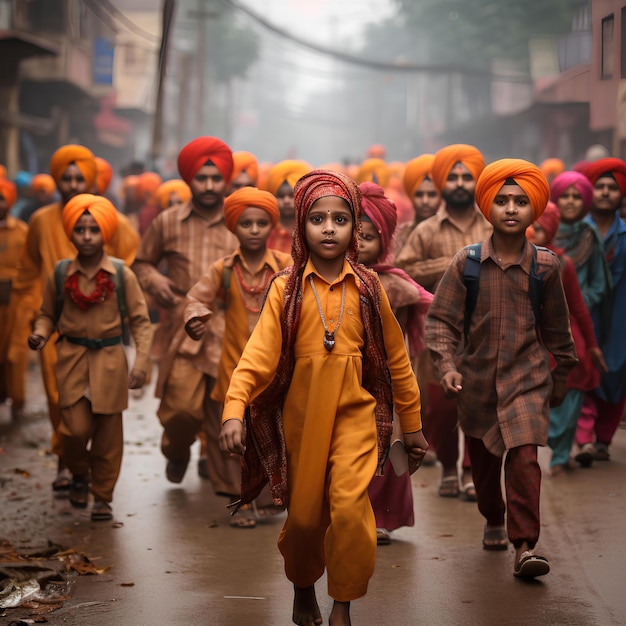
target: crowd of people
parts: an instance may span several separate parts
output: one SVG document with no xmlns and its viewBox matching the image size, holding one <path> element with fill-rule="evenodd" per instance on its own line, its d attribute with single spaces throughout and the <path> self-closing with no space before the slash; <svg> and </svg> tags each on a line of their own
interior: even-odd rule
<svg viewBox="0 0 626 626">
<path fill-rule="evenodd" d="M 485 522 L 481 545 L 488 550 L 514 550 L 513 575 L 529 579 L 549 573 L 549 560 L 536 549 L 540 531 L 538 446 L 550 446 L 550 477 L 564 481 L 573 468 L 611 459 L 611 442 L 623 418 L 626 399 L 626 235 L 626 161 L 609 157 L 575 163 L 569 171 L 558 158 L 536 165 L 516 158 L 487 163 L 477 147 L 455 143 L 405 163 L 387 163 L 383 146 L 373 146 L 361 165 L 327 164 L 317 169 L 298 159 L 264 165 L 248 152 L 234 152 L 219 138 L 202 136 L 184 146 L 178 156 L 179 179 L 163 181 L 155 171 L 126 176 L 112 194 L 113 168 L 82 145 L 65 145 L 52 155 L 48 172 L 13 182 L 0 170 L 0 400 L 9 402 L 14 420 L 25 412 L 25 375 L 30 349 L 38 351 L 58 465 L 51 488 L 79 508 L 90 508 L 93 522 L 113 519 L 113 495 L 123 456 L 122 413 L 128 402 L 128 389 L 139 390 L 154 374 L 166 480 L 179 485 L 185 478 L 195 440 L 201 441 L 197 471 L 230 506 L 232 528 L 253 529 L 260 518 L 288 511 L 278 542 L 294 592 L 293 622 L 303 625 L 322 623 L 314 583 L 327 571 L 332 625 L 350 624 L 350 602 L 364 595 L 375 564 L 376 546 L 391 542 L 393 529 L 414 524 L 411 475 L 422 463 L 441 465 L 438 496 L 476 502 Z"/>
</svg>

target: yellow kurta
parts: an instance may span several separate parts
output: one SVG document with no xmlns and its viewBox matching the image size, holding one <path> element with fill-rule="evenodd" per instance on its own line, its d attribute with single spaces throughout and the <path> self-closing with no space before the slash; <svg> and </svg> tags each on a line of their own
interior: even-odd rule
<svg viewBox="0 0 626 626">
<path fill-rule="evenodd" d="M 376 544 L 374 515 L 366 491 L 378 465 L 374 397 L 362 387 L 362 352 L 364 332 L 356 277 L 347 262 L 338 278 L 331 284 L 321 277 L 309 260 L 304 272 L 301 314 L 295 344 L 295 367 L 283 409 L 289 491 L 289 514 L 279 538 L 279 547 L 284 557 L 287 576 L 296 586 L 305 587 L 314 583 L 327 567 L 330 596 L 339 601 L 351 601 L 363 595 L 374 568 Z M 223 420 L 243 418 L 245 407 L 269 385 L 277 369 L 282 339 L 280 321 L 286 277 L 274 281 L 258 323 L 235 370 L 226 396 Z M 406 350 L 402 333 L 382 287 L 381 314 L 389 368 L 392 376 L 395 406 L 404 432 L 421 430 L 419 390 Z M 342 282 L 346 283 L 344 313 L 332 353 L 323 346 L 324 330 L 315 298 L 309 283 L 311 272 L 330 331 L 337 325 L 341 308 Z"/>
<path fill-rule="evenodd" d="M 9 345 L 18 311 L 16 306 L 0 300 L 0 398 L 5 397 L 11 398 L 14 408 L 21 408 L 24 403 L 24 379 L 27 362 L 28 349 L 26 343 L 21 346 L 21 350 L 15 350 L 9 359 Z M 7 216 L 6 221 L 0 223 L 0 279 L 3 283 L 3 293 L 8 294 L 17 275 L 18 262 L 22 248 L 26 241 L 28 228 L 25 223 L 11 216 Z"/>
</svg>

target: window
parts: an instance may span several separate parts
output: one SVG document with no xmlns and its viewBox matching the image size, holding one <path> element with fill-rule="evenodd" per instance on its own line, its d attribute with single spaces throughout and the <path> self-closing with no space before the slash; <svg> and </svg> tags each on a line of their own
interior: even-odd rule
<svg viewBox="0 0 626 626">
<path fill-rule="evenodd" d="M 601 80 L 609 79 L 613 78 L 614 68 L 614 15 L 612 14 L 602 20 L 602 47 L 601 70 Z"/>
</svg>

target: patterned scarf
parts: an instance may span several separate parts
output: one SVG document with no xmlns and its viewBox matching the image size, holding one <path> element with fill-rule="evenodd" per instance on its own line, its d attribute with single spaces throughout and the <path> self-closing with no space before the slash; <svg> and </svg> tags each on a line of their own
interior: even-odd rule
<svg viewBox="0 0 626 626">
<path fill-rule="evenodd" d="M 382 473 L 382 468 L 387 457 L 391 439 L 393 402 L 391 376 L 388 368 L 380 310 L 381 302 L 381 286 L 376 274 L 358 263 L 358 233 L 360 222 L 361 199 L 359 189 L 352 179 L 338 172 L 323 170 L 314 170 L 301 178 L 293 189 L 296 221 L 292 249 L 293 264 L 275 276 L 287 276 L 281 320 L 282 336 L 281 353 L 275 377 L 269 386 L 249 407 L 245 420 L 247 447 L 242 463 L 242 487 L 240 504 L 248 503 L 258 496 L 265 484 L 269 482 L 274 502 L 277 506 L 288 506 L 288 490 L 287 461 L 282 412 L 284 401 L 290 386 L 295 364 L 294 349 L 302 305 L 302 284 L 304 271 L 309 255 L 305 234 L 306 216 L 315 200 L 327 196 L 338 196 L 347 201 L 354 215 L 353 237 L 345 256 L 356 275 L 360 296 L 360 308 L 365 331 L 363 354 L 363 387 L 370 392 L 376 401 L 375 415 L 378 439 L 378 474 Z"/>
<path fill-rule="evenodd" d="M 577 270 L 587 263 L 595 247 L 602 243 L 598 233 L 591 225 L 584 221 L 580 220 L 572 224 L 561 223 L 552 243 L 556 248 L 562 248 L 572 261 Z"/>
</svg>

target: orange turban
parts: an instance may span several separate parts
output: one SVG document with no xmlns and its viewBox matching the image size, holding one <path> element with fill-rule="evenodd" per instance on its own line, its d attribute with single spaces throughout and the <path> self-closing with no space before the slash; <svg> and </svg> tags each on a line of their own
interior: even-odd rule
<svg viewBox="0 0 626 626">
<path fill-rule="evenodd" d="M 476 181 L 485 167 L 484 157 L 476 147 L 465 144 L 453 144 L 443 148 L 436 153 L 431 168 L 431 178 L 436 187 L 440 190 L 442 190 L 453 167 L 459 162 L 466 166 Z"/>
<path fill-rule="evenodd" d="M 193 140 L 183 147 L 178 156 L 178 168 L 182 178 L 188 185 L 197 173 L 209 160 L 215 165 L 226 182 L 230 181 L 233 168 L 233 159 L 232 152 L 228 145 L 218 138 L 209 136 L 202 136 Z"/>
<path fill-rule="evenodd" d="M 170 198 L 172 193 L 176 193 L 180 200 L 185 204 L 187 204 L 191 198 L 191 191 L 189 187 L 184 181 L 177 179 L 172 179 L 161 184 L 155 191 L 153 197 L 153 204 L 157 206 L 162 210 L 166 209 L 170 203 Z"/>
<path fill-rule="evenodd" d="M 9 208 L 14 204 L 17 198 L 17 189 L 14 183 L 4 177 L 0 177 L 0 192 L 4 198 L 7 203 Z"/>
<path fill-rule="evenodd" d="M 294 160 L 284 160 L 271 167 L 268 173 L 266 184 L 267 190 L 275 196 L 283 182 L 287 182 L 293 190 L 296 183 L 300 178 L 311 170 L 310 165 L 304 161 Z"/>
<path fill-rule="evenodd" d="M 537 166 L 527 161 L 519 159 L 502 159 L 492 163 L 485 168 L 477 181 L 475 194 L 476 202 L 486 219 L 490 220 L 490 212 L 495 198 L 501 188 L 510 177 L 519 185 L 529 198 L 533 211 L 534 222 L 543 214 L 550 197 L 550 189 L 549 184 L 545 176 Z"/>
<path fill-rule="evenodd" d="M 56 189 L 56 184 L 53 178 L 49 174 L 41 173 L 34 176 L 31 182 L 31 190 L 35 193 L 43 191 L 49 194 L 53 194 Z"/>
<path fill-rule="evenodd" d="M 256 185 L 257 184 L 259 172 L 258 162 L 256 158 L 251 152 L 244 151 L 233 152 L 233 161 L 234 165 L 231 177 L 231 179 L 234 178 L 245 171 Z"/>
<path fill-rule="evenodd" d="M 106 192 L 113 178 L 113 170 L 110 164 L 104 159 L 100 157 L 95 157 L 97 173 L 96 182 L 97 189 L 99 194 L 102 195 Z"/>
<path fill-rule="evenodd" d="M 7 172 L 6 168 L 4 165 L 0 164 L 0 178 L 6 178 Z"/>
<path fill-rule="evenodd" d="M 74 144 L 69 144 L 60 148 L 52 155 L 49 166 L 50 172 L 57 184 L 69 166 L 74 162 L 79 169 L 89 188 L 96 182 L 97 168 L 95 158 L 92 152 L 87 148 L 83 146 Z"/>
<path fill-rule="evenodd" d="M 115 233 L 118 225 L 118 217 L 117 212 L 113 204 L 105 197 L 86 193 L 76 195 L 64 206 L 62 214 L 63 226 L 68 238 L 70 238 L 74 228 L 80 217 L 87 211 L 90 213 L 98 225 L 102 234 L 104 244 L 109 242 Z"/>
<path fill-rule="evenodd" d="M 373 182 L 378 184 L 383 188 L 387 186 L 389 181 L 390 175 L 387 164 L 381 158 L 369 158 L 362 162 L 359 168 L 356 178 L 356 182 L 359 184 L 365 182 Z"/>
<path fill-rule="evenodd" d="M 406 164 L 403 179 L 404 188 L 408 197 L 412 199 L 415 193 L 426 177 L 430 175 L 432 164 L 435 158 L 433 154 L 424 154 L 413 159 Z"/>
<path fill-rule="evenodd" d="M 585 164 L 581 171 L 595 186 L 596 181 L 605 174 L 611 175 L 619 185 L 622 195 L 626 195 L 626 162 L 618 158 L 609 157 Z"/>
<path fill-rule="evenodd" d="M 163 179 L 157 174 L 153 172 L 144 172 L 139 175 L 136 189 L 137 191 L 137 195 L 141 201 L 147 201 L 154 193 L 161 184 Z"/>
<path fill-rule="evenodd" d="M 231 232 L 235 231 L 238 220 L 247 208 L 252 207 L 260 208 L 268 213 L 271 219 L 272 227 L 276 226 L 279 214 L 277 201 L 275 196 L 269 192 L 252 187 L 244 187 L 234 192 L 225 198 L 224 203 L 224 213 L 226 226 Z"/>
<path fill-rule="evenodd" d="M 556 176 L 566 170 L 564 162 L 560 159 L 556 158 L 548 158 L 541 163 L 539 167 L 543 173 L 546 177 L 551 176 Z"/>
<path fill-rule="evenodd" d="M 385 147 L 381 144 L 374 144 L 369 146 L 367 150 L 367 158 L 377 158 L 384 159 L 386 155 L 386 151 Z"/>
</svg>

